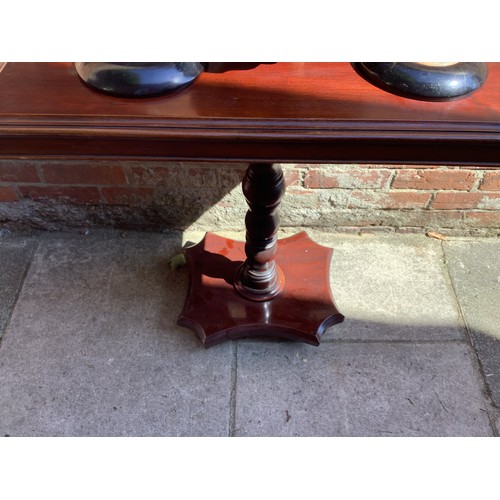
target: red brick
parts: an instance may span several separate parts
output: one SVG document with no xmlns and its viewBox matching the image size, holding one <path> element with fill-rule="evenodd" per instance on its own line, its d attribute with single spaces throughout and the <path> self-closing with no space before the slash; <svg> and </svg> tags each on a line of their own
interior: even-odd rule
<svg viewBox="0 0 500 500">
<path fill-rule="evenodd" d="M 233 168 L 229 169 L 225 168 L 221 168 L 213 171 L 217 174 L 216 175 L 215 182 L 220 185 L 227 186 L 231 189 L 241 183 L 244 177 L 246 169 L 241 169 Z M 292 176 L 288 176 L 287 171 L 284 171 L 285 180 L 288 186 L 294 184 L 295 174 L 299 175 L 298 172 L 291 172 Z M 297 185 L 299 179 L 297 177 Z"/>
<path fill-rule="evenodd" d="M 177 173 L 178 184 L 187 187 L 196 188 L 194 187 L 203 188 L 208 184 L 210 184 L 215 181 L 217 174 L 217 169 L 213 168 L 209 169 L 201 167 L 190 167 L 182 173 Z"/>
<path fill-rule="evenodd" d="M 144 167 L 140 166 L 131 168 L 130 173 L 131 182 L 135 185 L 142 186 L 153 186 L 157 184 L 166 180 L 172 180 L 172 167 L 152 167 L 148 166 Z"/>
<path fill-rule="evenodd" d="M 348 189 L 361 188 L 365 188 L 372 189 L 381 188 L 385 186 L 391 174 L 390 170 L 370 169 L 364 169 L 354 168 L 346 170 L 322 168 L 315 168 L 307 171 L 304 181 L 304 187 L 313 189 L 320 188 L 344 188 Z"/>
<path fill-rule="evenodd" d="M 55 199 L 60 201 L 64 201 L 76 204 L 98 204 L 100 201 L 100 196 L 96 187 L 74 187 L 52 186 L 26 186 L 20 185 L 19 189 L 23 197 L 38 200 Z"/>
<path fill-rule="evenodd" d="M 286 186 L 298 186 L 300 183 L 300 173 L 298 170 L 294 169 L 285 169 L 283 170 Z"/>
<path fill-rule="evenodd" d="M 398 169 L 396 170 L 405 169 L 410 169 L 414 170 L 416 167 L 416 165 L 400 164 L 371 164 L 367 165 L 363 165 L 372 168 L 379 168 Z M 418 169 L 428 169 L 430 170 L 442 168 L 442 165 L 418 165 Z"/>
<path fill-rule="evenodd" d="M 8 202 L 17 201 L 18 197 L 13 187 L 9 186 L 5 186 L 5 187 L 0 186 L 0 202 Z"/>
<path fill-rule="evenodd" d="M 416 169 L 414 168 L 423 169 L 433 169 L 442 168 L 442 165 L 419 165 L 416 167 L 415 165 L 397 164 L 363 164 L 363 168 L 370 169 Z M 287 164 L 289 165 L 293 165 L 297 167 L 313 169 L 318 168 L 318 164 L 312 164 L 306 163 L 304 164 Z M 351 164 L 347 165 L 343 164 L 338 164 L 335 166 L 343 165 L 346 167 L 351 167 Z M 352 164 L 353 167 L 358 167 L 359 169 L 359 164 Z M 329 164 L 323 164 L 328 166 Z M 471 169 L 476 167 L 470 167 Z"/>
<path fill-rule="evenodd" d="M 129 176 L 132 185 L 135 186 L 155 187 L 159 185 L 170 186 L 174 188 L 186 188 L 191 190 L 199 188 L 204 188 L 208 185 L 226 186 L 230 189 L 234 187 L 240 183 L 245 173 L 245 169 L 238 166 L 230 168 L 227 168 L 214 165 L 210 168 L 202 166 L 178 165 L 174 164 L 165 166 L 148 166 L 150 165 L 130 167 Z"/>
<path fill-rule="evenodd" d="M 500 193 L 489 192 L 491 193 L 484 193 L 482 198 L 478 204 L 478 209 L 489 210 L 495 210 L 500 211 Z"/>
<path fill-rule="evenodd" d="M 432 203 L 431 208 L 436 209 L 441 209 L 445 210 L 452 209 L 474 209 L 478 208 L 483 209 L 500 210 L 500 193 L 492 193 L 476 192 L 472 193 L 466 192 L 462 193 L 452 192 L 441 192 L 436 194 L 434 201 Z"/>
<path fill-rule="evenodd" d="M 115 165 L 99 163 L 65 163 L 64 164 L 50 165 L 43 165 L 42 170 L 47 183 L 73 185 L 124 185 L 127 183 L 125 174 L 123 168 L 119 165 Z"/>
<path fill-rule="evenodd" d="M 348 208 L 371 208 L 394 209 L 417 208 L 425 208 L 431 197 L 431 193 L 421 193 L 410 191 L 405 192 L 363 191 L 352 191 L 349 201 Z"/>
<path fill-rule="evenodd" d="M 465 221 L 466 225 L 475 227 L 496 228 L 500 228 L 500 212 L 492 211 L 487 211 L 483 212 L 464 212 Z"/>
<path fill-rule="evenodd" d="M 422 210 L 400 211 L 396 210 L 390 212 L 395 213 L 397 221 L 407 226 L 436 228 L 453 227 L 457 227 L 461 222 L 463 218 L 463 211 L 453 210 L 442 211 L 430 210 Z"/>
<path fill-rule="evenodd" d="M 102 188 L 101 192 L 106 203 L 112 205 L 117 205 L 140 206 L 150 204 L 152 203 L 154 197 L 155 189 L 146 187 L 131 188 L 125 187 L 111 187 L 107 188 Z"/>
<path fill-rule="evenodd" d="M 455 170 L 420 170 L 401 170 L 396 172 L 396 176 L 392 185 L 393 189 L 410 189 L 433 190 L 437 189 L 452 190 L 470 190 L 476 181 L 475 173 L 471 171 L 455 169 Z"/>
<path fill-rule="evenodd" d="M 500 172 L 496 171 L 494 172 L 486 172 L 480 187 L 480 190 L 491 191 L 500 191 Z"/>
<path fill-rule="evenodd" d="M 0 182 L 9 182 L 32 183 L 40 182 L 40 180 L 34 165 L 16 161 L 0 162 Z"/>
</svg>

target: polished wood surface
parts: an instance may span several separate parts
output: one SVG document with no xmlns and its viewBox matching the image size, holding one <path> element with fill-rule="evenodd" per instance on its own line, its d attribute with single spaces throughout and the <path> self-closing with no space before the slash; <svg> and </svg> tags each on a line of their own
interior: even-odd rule
<svg viewBox="0 0 500 500">
<path fill-rule="evenodd" d="M 294 236 L 280 240 L 275 260 L 286 276 L 285 288 L 275 297 L 265 302 L 246 299 L 234 290 L 234 279 L 245 258 L 244 243 L 208 233 L 200 243 L 185 250 L 190 272 L 190 286 L 183 310 L 178 320 L 178 324 L 192 329 L 199 337 L 206 348 L 227 340 L 248 337 L 271 337 L 303 342 L 313 345 L 319 345 L 323 334 L 327 328 L 343 321 L 344 317 L 336 308 L 330 288 L 330 265 L 332 250 L 316 244 L 303 232 Z"/>
<path fill-rule="evenodd" d="M 100 156 L 285 162 L 424 163 L 495 166 L 500 165 L 500 63 L 489 63 L 489 76 L 483 87 L 465 99 L 441 103 L 416 101 L 396 96 L 375 87 L 359 76 L 349 63 L 286 63 L 264 64 L 250 70 L 202 74 L 193 85 L 175 94 L 161 97 L 130 99 L 106 96 L 86 87 L 79 81 L 73 63 L 8 63 L 0 74 L 0 156 Z"/>
</svg>

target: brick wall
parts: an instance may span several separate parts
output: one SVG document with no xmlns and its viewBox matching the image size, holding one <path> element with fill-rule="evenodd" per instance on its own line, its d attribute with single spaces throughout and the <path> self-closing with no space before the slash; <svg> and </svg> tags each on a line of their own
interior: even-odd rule
<svg viewBox="0 0 500 500">
<path fill-rule="evenodd" d="M 202 230 L 242 229 L 244 215 L 247 208 L 242 196 L 240 183 L 246 168 L 242 163 L 223 164 L 157 161 L 20 160 L 0 160 L 0 226 L 10 228 L 28 226 L 50 230 L 84 228 L 99 226 L 155 230 L 190 227 Z M 435 166 L 340 165 L 324 164 L 320 165 L 283 165 L 287 182 L 287 192 L 280 209 L 281 225 L 291 227 L 313 227 L 339 231 L 390 231 L 411 232 L 436 231 L 444 234 L 496 236 L 500 234 L 500 169 L 489 170 Z"/>
<path fill-rule="evenodd" d="M 372 230 L 376 228 L 401 231 L 435 230 L 447 234 L 473 234 L 496 235 L 500 234 L 500 170 L 484 170 L 472 167 L 464 168 L 436 166 L 380 165 L 300 165 L 299 170 L 299 182 L 288 190 L 300 196 L 310 197 L 311 202 L 321 204 L 327 202 L 334 208 L 331 215 L 322 211 L 318 224 L 335 222 L 338 226 Z"/>
</svg>

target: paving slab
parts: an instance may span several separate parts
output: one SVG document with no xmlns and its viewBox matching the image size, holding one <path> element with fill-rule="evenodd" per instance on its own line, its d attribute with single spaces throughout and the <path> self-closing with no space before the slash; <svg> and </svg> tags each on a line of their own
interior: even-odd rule
<svg viewBox="0 0 500 500">
<path fill-rule="evenodd" d="M 334 326 L 324 334 L 323 339 L 364 340 L 451 340 L 464 338 L 464 330 L 456 300 L 449 279 L 440 242 L 420 235 L 361 236 L 330 234 L 310 231 L 311 237 L 318 243 L 334 249 L 331 267 L 331 287 L 337 306 L 346 319 L 344 323 Z"/>
<path fill-rule="evenodd" d="M 115 233 L 104 232 L 85 236 L 48 235 L 41 240 L 0 349 L 0 435 L 21 436 L 226 436 L 229 430 L 233 348 L 230 342 L 205 351 L 192 331 L 175 326 L 187 289 L 187 270 L 171 271 L 169 261 L 181 248 L 180 236 L 124 233 L 124 239 Z"/>
<path fill-rule="evenodd" d="M 500 239 L 477 239 L 465 240 L 447 241 L 444 246 L 450 273 L 462 311 L 483 369 L 486 382 L 494 404 L 500 408 Z"/>
<path fill-rule="evenodd" d="M 459 342 L 427 343 L 329 343 L 318 348 L 287 343 L 269 344 L 246 341 L 238 345 L 235 435 L 240 436 L 491 436 L 492 432 L 479 382 L 471 360 L 470 346 Z"/>
<path fill-rule="evenodd" d="M 0 346 L 0 436 L 489 436 L 493 434 L 482 389 L 484 385 L 472 348 L 468 345 L 440 242 L 422 237 L 382 237 L 310 234 L 316 242 L 333 247 L 332 287 L 339 309 L 347 316 L 345 323 L 328 331 L 320 348 L 286 342 L 247 340 L 228 342 L 206 350 L 192 331 L 175 325 L 189 285 L 186 267 L 172 271 L 168 261 L 180 251 L 182 234 L 156 234 L 94 230 L 88 235 L 46 234 L 38 238 L 39 243 L 21 292 L 14 286 L 17 304 L 8 306 L 10 320 Z M 473 331 L 496 332 L 494 309 L 489 310 L 489 327 L 484 321 Z M 497 262 L 486 254 L 474 252 L 478 261 Z M 494 425 L 500 425 L 495 411 L 491 412 Z M 453 269 L 453 256 L 447 254 L 449 267 Z M 499 302 L 490 289 L 493 305 Z M 466 305 L 459 299 L 466 318 Z M 27 245 L 27 256 L 34 250 Z M 8 268 L 15 272 L 15 261 Z"/>
<path fill-rule="evenodd" d="M 2 236 L 0 232 L 0 338 L 2 337 L 10 317 L 23 281 L 26 272 L 30 264 L 34 248 L 36 244 L 36 237 L 30 237 Z"/>
</svg>

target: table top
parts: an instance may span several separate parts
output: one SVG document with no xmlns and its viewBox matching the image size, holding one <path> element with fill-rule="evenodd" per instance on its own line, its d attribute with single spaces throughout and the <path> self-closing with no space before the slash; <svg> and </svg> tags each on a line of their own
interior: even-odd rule
<svg viewBox="0 0 500 500">
<path fill-rule="evenodd" d="M 500 63 L 488 63 L 489 75 L 483 87 L 469 97 L 449 102 L 424 102 L 396 96 L 374 86 L 357 74 L 349 62 L 339 63 L 286 63 L 262 64 L 254 69 L 221 73 L 204 73 L 189 87 L 177 93 L 160 97 L 127 99 L 105 95 L 87 87 L 78 78 L 73 63 L 8 63 L 0 74 L 0 157 L 83 157 L 160 158 L 194 160 L 241 161 L 441 164 L 500 166 Z"/>
</svg>

